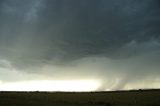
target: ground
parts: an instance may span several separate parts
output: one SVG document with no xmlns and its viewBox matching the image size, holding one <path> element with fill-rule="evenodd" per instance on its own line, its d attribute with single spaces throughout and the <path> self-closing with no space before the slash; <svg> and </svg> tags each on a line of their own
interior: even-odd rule
<svg viewBox="0 0 160 106">
<path fill-rule="evenodd" d="M 0 92 L 0 106 L 160 106 L 160 90 L 134 90 L 130 91 L 122 91 L 102 92 L 59 92 Z"/>
</svg>

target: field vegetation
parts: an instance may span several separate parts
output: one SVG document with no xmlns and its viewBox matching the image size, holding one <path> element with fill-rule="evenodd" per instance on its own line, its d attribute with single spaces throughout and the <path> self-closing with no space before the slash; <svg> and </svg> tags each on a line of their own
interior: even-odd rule
<svg viewBox="0 0 160 106">
<path fill-rule="evenodd" d="M 160 90 L 135 90 L 133 91 L 122 91 L 102 92 L 0 92 L 0 106 L 160 106 Z"/>
</svg>

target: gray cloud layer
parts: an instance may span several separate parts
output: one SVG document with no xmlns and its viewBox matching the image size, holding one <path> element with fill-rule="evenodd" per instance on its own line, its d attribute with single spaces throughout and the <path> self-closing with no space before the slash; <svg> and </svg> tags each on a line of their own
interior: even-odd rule
<svg viewBox="0 0 160 106">
<path fill-rule="evenodd" d="M 112 89 L 123 89 L 128 84 L 140 81 L 146 81 L 151 80 L 153 83 L 159 76 L 160 64 L 160 41 L 159 43 L 160 35 L 159 29 L 160 25 L 160 4 L 159 0 L 119 0 L 121 1 L 113 0 L 108 1 L 106 0 L 87 0 L 82 1 L 68 0 L 0 0 L 0 60 L 1 73 L 3 73 L 7 70 L 15 70 L 25 76 L 25 74 L 42 74 L 47 76 L 50 78 L 58 78 L 63 79 L 67 78 L 72 79 L 80 77 L 81 78 L 95 78 L 102 79 L 104 83 L 101 89 L 111 88 Z M 11 79 L 4 74 L 1 74 L 1 80 L 23 80 L 30 79 L 30 77 L 25 79 L 18 77 Z"/>
</svg>

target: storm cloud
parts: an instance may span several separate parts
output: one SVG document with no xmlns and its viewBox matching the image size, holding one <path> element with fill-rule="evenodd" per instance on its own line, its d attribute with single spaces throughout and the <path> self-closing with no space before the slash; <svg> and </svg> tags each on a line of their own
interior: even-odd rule
<svg viewBox="0 0 160 106">
<path fill-rule="evenodd" d="M 159 83 L 160 71 L 160 4 L 159 0 L 140 0 L 142 1 L 134 0 L 82 0 L 84 1 L 76 0 L 1 0 L 0 3 L 0 81 L 5 82 L 38 79 L 90 79 L 98 79 L 102 81 L 102 86 L 97 90 L 105 90 L 143 88 L 151 87 L 155 88 L 160 87 Z M 150 83 L 150 86 L 146 83 Z"/>
</svg>

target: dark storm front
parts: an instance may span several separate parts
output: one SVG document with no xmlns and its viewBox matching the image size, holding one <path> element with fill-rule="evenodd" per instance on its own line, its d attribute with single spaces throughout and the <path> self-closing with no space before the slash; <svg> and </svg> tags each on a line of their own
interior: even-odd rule
<svg viewBox="0 0 160 106">
<path fill-rule="evenodd" d="M 29 81 L 54 80 L 77 80 L 90 79 L 101 80 L 101 85 L 97 90 L 106 90 L 150 88 L 159 88 L 160 76 L 160 45 L 159 41 L 160 29 L 159 31 L 160 23 L 160 1 L 158 0 L 112 0 L 36 0 L 1 0 L 0 3 L 0 85 L 3 85 L 6 91 L 6 85 L 17 82 Z"/>
</svg>

